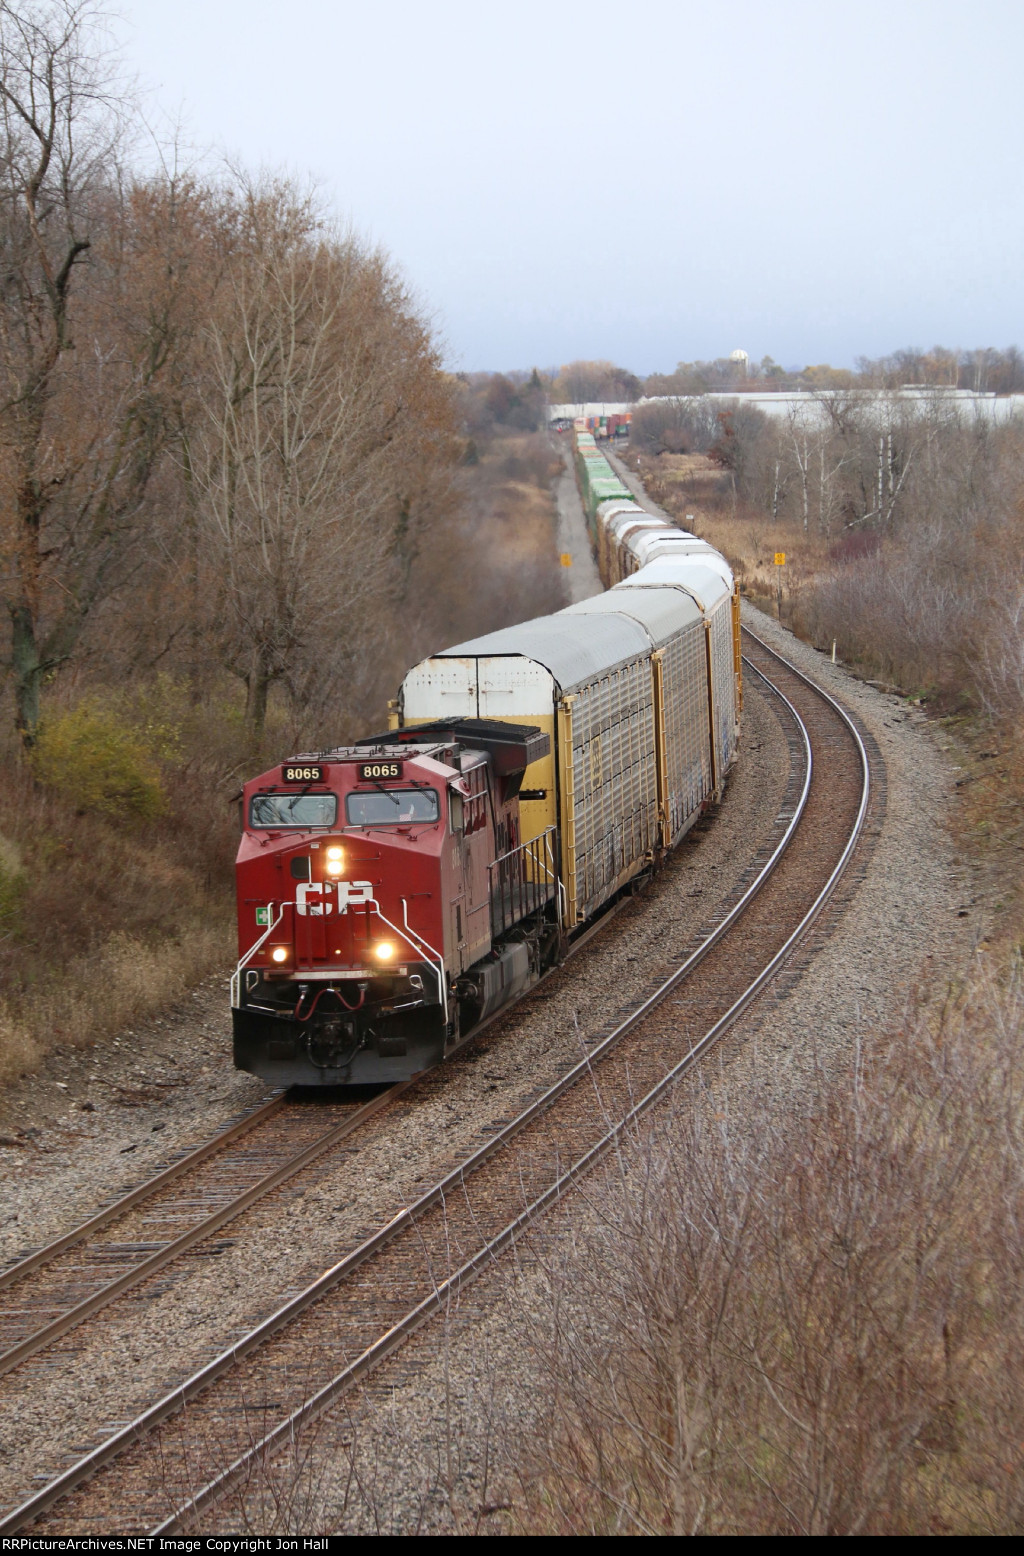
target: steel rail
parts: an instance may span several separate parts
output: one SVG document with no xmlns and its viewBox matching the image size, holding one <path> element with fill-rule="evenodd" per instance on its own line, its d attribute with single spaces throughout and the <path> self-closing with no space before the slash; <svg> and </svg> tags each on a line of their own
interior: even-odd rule
<svg viewBox="0 0 1024 1556">
<path fill-rule="evenodd" d="M 0 1290 L 12 1284 L 93 1233 L 107 1225 L 251 1129 L 264 1122 L 283 1107 L 284 1093 L 279 1093 L 204 1143 L 71 1230 L 4 1269 L 0 1274 Z"/>
<path fill-rule="evenodd" d="M 151 1276 L 204 1240 L 341 1141 L 392 1102 L 413 1084 L 412 1078 L 388 1089 L 353 1111 L 348 1117 L 311 1142 L 225 1205 L 40 1328 L 0 1355 L 0 1376 L 4 1375 L 128 1290 Z"/>
<path fill-rule="evenodd" d="M 748 664 L 789 710 L 801 737 L 805 767 L 802 788 L 783 833 L 764 865 L 730 910 L 662 984 L 584 1058 L 455 1169 L 251 1331 L 0 1520 L 0 1535 L 13 1534 L 163 1421 L 180 1411 L 188 1402 L 320 1298 L 452 1192 L 568 1090 L 593 1071 L 596 1064 L 680 984 L 729 931 L 769 879 L 793 839 L 805 809 L 812 779 L 813 761 L 808 731 L 792 703 L 752 664 Z M 399 1325 L 394 1332 L 396 1345 L 407 1331 Z M 490 1020 L 474 1030 L 475 1036 Z"/>
</svg>

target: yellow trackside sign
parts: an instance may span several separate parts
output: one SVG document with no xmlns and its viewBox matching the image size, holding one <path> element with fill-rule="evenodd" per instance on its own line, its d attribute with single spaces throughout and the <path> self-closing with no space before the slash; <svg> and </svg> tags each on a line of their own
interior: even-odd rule
<svg viewBox="0 0 1024 1556">
<path fill-rule="evenodd" d="M 783 566 L 786 562 L 786 556 L 785 552 L 776 552 L 774 555 L 774 562 L 776 566 Z"/>
<path fill-rule="evenodd" d="M 572 564 L 572 556 L 568 553 L 562 553 L 560 556 L 560 564 L 564 567 L 570 567 Z"/>
</svg>

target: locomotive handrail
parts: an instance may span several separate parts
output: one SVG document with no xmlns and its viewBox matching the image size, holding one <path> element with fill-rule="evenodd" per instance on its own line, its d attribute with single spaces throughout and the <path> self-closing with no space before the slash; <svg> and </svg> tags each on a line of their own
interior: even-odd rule
<svg viewBox="0 0 1024 1556">
<path fill-rule="evenodd" d="M 445 972 L 443 955 L 436 950 L 409 924 L 407 899 L 402 896 L 401 901 L 403 912 L 404 928 L 393 924 L 383 913 L 376 901 L 371 901 L 379 916 L 388 927 L 406 941 L 419 956 L 425 954 L 437 973 L 439 993 L 446 1026 L 448 1018 L 447 982 Z"/>
<path fill-rule="evenodd" d="M 489 868 L 499 865 L 505 860 L 511 858 L 514 854 L 524 852 L 542 839 L 548 839 L 556 830 L 554 825 L 550 825 L 525 843 L 518 844 L 493 860 Z M 538 857 L 537 862 L 541 864 L 542 868 L 547 868 Z"/>
<path fill-rule="evenodd" d="M 516 920 L 517 907 L 531 913 L 541 900 L 547 900 L 549 895 L 560 896 L 562 887 L 554 868 L 552 844 L 556 828 L 552 825 L 530 839 L 505 852 L 488 865 L 488 892 L 491 915 L 492 935 L 499 935 Z M 528 861 L 551 882 L 551 891 L 541 898 L 546 883 L 535 876 L 531 880 L 524 869 L 522 880 L 516 880 L 513 873 L 517 867 L 513 860 L 524 865 Z M 509 895 L 508 910 L 510 920 L 506 923 L 505 888 Z M 539 848 L 543 843 L 543 855 Z"/>
<path fill-rule="evenodd" d="M 264 932 L 243 956 L 239 961 L 230 982 L 230 995 L 232 1008 L 241 1008 L 239 1004 L 241 988 L 241 974 L 246 965 L 262 946 L 281 922 L 284 915 L 285 907 L 295 907 L 295 902 L 282 902 L 278 916 L 273 920 Z"/>
<path fill-rule="evenodd" d="M 406 898 L 402 899 L 405 929 L 391 922 L 381 910 L 376 900 L 371 898 L 368 905 L 372 907 L 390 930 L 406 942 L 418 956 L 425 955 L 437 973 L 440 998 L 446 1023 L 448 1018 L 447 991 L 443 957 L 421 936 L 408 923 Z M 281 922 L 286 908 L 296 906 L 294 901 L 282 902 L 277 916 L 238 962 L 230 983 L 231 1004 L 233 1008 L 240 1008 L 241 974 L 250 960 L 255 955 Z"/>
<path fill-rule="evenodd" d="M 541 867 L 550 877 L 554 885 L 559 904 L 559 910 L 560 922 L 564 923 L 566 911 L 566 891 L 565 886 L 555 867 L 553 842 L 558 830 L 552 825 L 529 842 L 525 847 L 530 847 L 541 838 L 545 838 L 545 854 L 550 856 L 551 864 L 550 868 L 539 856 L 533 856 Z"/>
</svg>

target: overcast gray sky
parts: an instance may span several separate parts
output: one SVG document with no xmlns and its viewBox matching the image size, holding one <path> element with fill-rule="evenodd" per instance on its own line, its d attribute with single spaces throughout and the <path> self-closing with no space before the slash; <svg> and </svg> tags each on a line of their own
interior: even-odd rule
<svg viewBox="0 0 1024 1556">
<path fill-rule="evenodd" d="M 245 161 L 314 175 L 337 215 L 389 249 L 446 340 L 449 366 L 467 369 L 551 366 L 579 357 L 608 357 L 642 373 L 740 348 L 793 365 L 829 360 L 838 366 L 903 345 L 1024 345 L 1021 73 L 1024 11 L 1021 0 L 649 0 L 590 0 L 581 4 L 321 0 L 119 0 L 125 56 L 166 117 L 182 116 L 188 139 Z"/>
</svg>

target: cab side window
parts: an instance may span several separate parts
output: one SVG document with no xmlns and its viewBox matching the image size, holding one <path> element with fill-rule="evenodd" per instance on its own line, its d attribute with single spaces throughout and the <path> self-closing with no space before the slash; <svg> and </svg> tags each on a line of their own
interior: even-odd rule
<svg viewBox="0 0 1024 1556">
<path fill-rule="evenodd" d="M 471 793 L 465 804 L 465 830 L 468 835 L 486 826 L 487 788 L 486 784 L 487 768 L 482 765 L 473 769 L 468 776 Z"/>
</svg>

